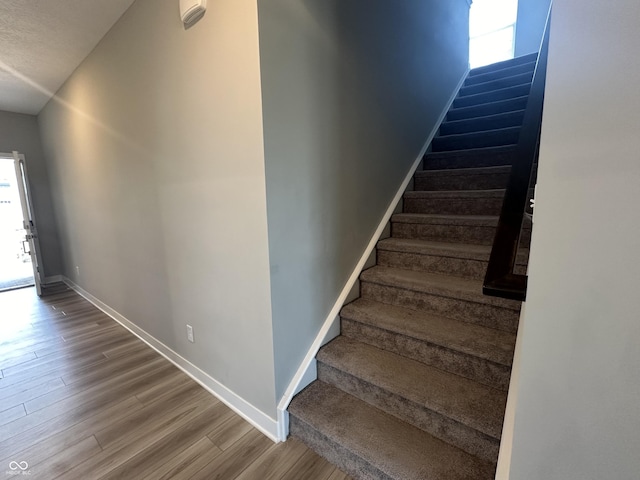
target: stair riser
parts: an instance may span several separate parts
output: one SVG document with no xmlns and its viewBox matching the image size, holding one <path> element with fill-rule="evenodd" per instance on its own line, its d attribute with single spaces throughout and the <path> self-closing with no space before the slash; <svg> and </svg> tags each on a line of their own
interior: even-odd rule
<svg viewBox="0 0 640 480">
<path fill-rule="evenodd" d="M 471 96 L 459 97 L 453 102 L 453 108 L 460 108 L 485 104 L 503 100 L 512 99 L 526 95 L 528 95 L 530 90 L 530 84 L 526 84 L 504 89 L 480 94 Z"/>
<path fill-rule="evenodd" d="M 403 356 L 420 362 L 470 379 L 503 391 L 507 391 L 510 377 L 510 367 L 492 362 L 413 338 L 361 323 L 342 316 L 341 321 L 341 334 L 359 341 Z"/>
<path fill-rule="evenodd" d="M 446 117 L 446 121 L 455 121 L 487 116 L 522 110 L 526 107 L 527 99 L 527 96 L 503 101 L 483 104 L 464 108 L 456 108 L 449 111 Z"/>
<path fill-rule="evenodd" d="M 424 199 L 408 198 L 404 198 L 404 213 L 411 213 L 435 214 L 452 215 L 488 215 L 492 216 L 499 215 L 503 202 L 503 198 L 430 198 Z"/>
<path fill-rule="evenodd" d="M 472 279 L 483 280 L 488 266 L 488 261 L 439 256 L 434 255 L 383 250 L 377 250 L 377 264 L 381 266 L 448 275 Z M 515 270 L 515 274 L 526 274 L 526 269 L 527 259 L 524 259 L 524 263 L 516 265 Z"/>
<path fill-rule="evenodd" d="M 392 286 L 361 282 L 361 296 L 384 303 L 432 313 L 454 319 L 512 333 L 516 333 L 519 317 L 519 311 L 493 305 L 489 305 L 460 299 L 439 296 L 424 292 L 418 292 Z"/>
<path fill-rule="evenodd" d="M 413 402 L 335 368 L 318 361 L 318 379 L 335 386 L 353 396 L 427 432 L 436 437 L 465 451 L 481 458 L 496 463 L 498 454 L 499 441 L 474 429 Z"/>
<path fill-rule="evenodd" d="M 522 111 L 517 111 L 495 116 L 483 117 L 466 120 L 451 122 L 444 122 L 440 127 L 439 134 L 444 136 L 446 135 L 461 134 L 475 132 L 481 132 L 491 130 L 513 127 L 521 127 L 524 115 Z"/>
<path fill-rule="evenodd" d="M 508 150 L 503 152 L 491 152 L 487 153 L 483 152 L 479 152 L 471 154 L 446 154 L 430 153 L 424 156 L 424 170 L 435 169 L 477 168 L 483 167 L 502 166 L 511 165 L 514 158 L 514 150 Z"/>
<path fill-rule="evenodd" d="M 432 152 L 440 152 L 478 148 L 492 147 L 517 144 L 520 134 L 520 129 L 513 127 L 510 129 L 506 129 L 498 131 L 465 134 L 461 135 L 437 137 L 432 141 Z"/>
<path fill-rule="evenodd" d="M 331 440 L 310 425 L 300 419 L 292 413 L 289 417 L 289 429 L 290 435 L 301 441 L 319 455 L 323 457 L 344 472 L 356 479 L 387 480 L 394 480 L 393 478 L 376 468 L 368 462 L 336 442 Z"/>
<path fill-rule="evenodd" d="M 463 190 L 479 190 L 502 189 L 506 188 L 510 176 L 507 172 L 502 174 L 487 174 L 465 175 L 416 175 L 414 187 L 415 191 L 440 191 Z"/>
</svg>

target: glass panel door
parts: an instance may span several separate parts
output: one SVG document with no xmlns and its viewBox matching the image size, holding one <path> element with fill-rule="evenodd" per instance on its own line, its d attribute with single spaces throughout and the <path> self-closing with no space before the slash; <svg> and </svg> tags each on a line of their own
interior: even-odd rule
<svg viewBox="0 0 640 480">
<path fill-rule="evenodd" d="M 0 158 L 0 290 L 15 288 L 34 285 L 34 278 L 32 260 L 28 243 L 26 238 L 28 234 L 25 228 L 18 184 L 15 168 L 14 158 Z"/>
</svg>

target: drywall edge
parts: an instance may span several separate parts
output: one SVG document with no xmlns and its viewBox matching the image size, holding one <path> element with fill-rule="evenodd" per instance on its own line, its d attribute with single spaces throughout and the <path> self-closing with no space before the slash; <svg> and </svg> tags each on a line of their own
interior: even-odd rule
<svg viewBox="0 0 640 480">
<path fill-rule="evenodd" d="M 338 335 L 331 336 L 330 331 L 339 332 L 339 313 L 373 251 L 412 179 L 428 148 L 439 129 L 469 72 L 467 68 L 450 97 L 417 157 L 388 207 L 371 239 L 319 331 L 280 401 L 277 406 L 278 440 L 285 441 L 288 435 L 288 413 L 287 408 L 295 395 L 317 378 L 315 357 L 321 347 Z"/>
<path fill-rule="evenodd" d="M 511 376 L 508 393 L 501 438 L 495 480 L 509 480 L 515 420 L 516 409 L 518 394 L 518 386 L 523 332 L 526 302 L 523 302 L 520 314 L 518 331 L 516 337 L 516 342 L 511 371 Z"/>
<path fill-rule="evenodd" d="M 68 286 L 107 315 L 117 322 L 181 370 L 217 398 L 259 430 L 275 443 L 279 442 L 279 433 L 278 422 L 239 396 L 154 337 L 100 300 L 63 275 L 61 280 Z"/>
</svg>

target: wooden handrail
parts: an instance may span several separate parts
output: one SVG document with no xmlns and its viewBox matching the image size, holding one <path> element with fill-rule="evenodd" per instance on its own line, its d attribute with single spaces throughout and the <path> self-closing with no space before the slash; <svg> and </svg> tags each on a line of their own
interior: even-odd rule
<svg viewBox="0 0 640 480">
<path fill-rule="evenodd" d="M 520 136 L 516 150 L 489 261 L 482 292 L 487 295 L 519 300 L 526 299 L 527 275 L 514 273 L 521 230 L 528 198 L 529 186 L 533 167 L 537 160 L 541 128 L 546 78 L 551 10 L 551 4 L 548 15 L 542 42 L 532 82 Z"/>
</svg>

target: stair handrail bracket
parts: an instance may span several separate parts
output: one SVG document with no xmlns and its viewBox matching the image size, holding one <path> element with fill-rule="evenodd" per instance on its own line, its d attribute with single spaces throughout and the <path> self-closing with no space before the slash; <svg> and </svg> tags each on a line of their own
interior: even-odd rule
<svg viewBox="0 0 640 480">
<path fill-rule="evenodd" d="M 545 87 L 552 2 L 550 6 L 540 50 L 537 61 L 518 143 L 515 152 L 510 175 L 483 285 L 483 293 L 486 295 L 524 301 L 526 297 L 527 275 L 515 273 L 515 268 L 521 231 L 527 205 L 529 186 L 533 168 L 537 161 L 542 119 Z"/>
</svg>

